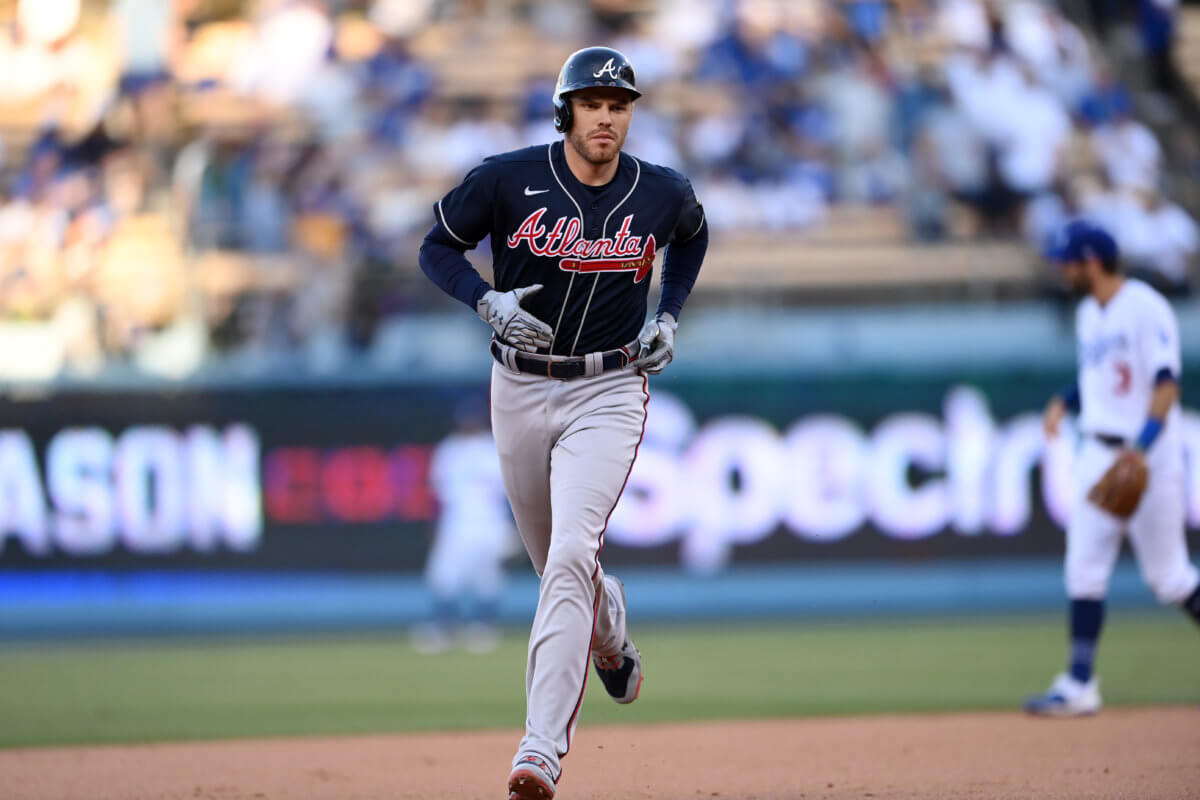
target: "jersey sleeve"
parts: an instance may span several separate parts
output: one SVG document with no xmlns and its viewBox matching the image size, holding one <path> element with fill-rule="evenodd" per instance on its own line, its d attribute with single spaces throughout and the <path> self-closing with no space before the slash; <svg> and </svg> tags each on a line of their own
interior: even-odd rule
<svg viewBox="0 0 1200 800">
<path fill-rule="evenodd" d="M 683 194 L 679 216 L 672 234 L 671 241 L 682 244 L 692 240 L 697 237 L 705 226 L 705 218 L 704 209 L 697 199 L 690 181 L 683 179 Z"/>
<path fill-rule="evenodd" d="M 664 258 L 658 314 L 669 313 L 677 320 L 698 276 L 708 245 L 708 228 L 702 207 L 697 200 L 689 182 L 683 179 L 684 193 L 681 210 Z"/>
<path fill-rule="evenodd" d="M 486 162 L 470 171 L 464 180 L 434 204 L 436 224 L 455 241 L 467 249 L 473 248 L 490 233 L 492 217 L 492 205 L 494 177 L 489 164 Z"/>
<path fill-rule="evenodd" d="M 1152 302 L 1146 303 L 1138 321 L 1137 330 L 1139 355 L 1147 369 L 1147 373 L 1153 377 L 1165 369 L 1178 379 L 1181 374 L 1181 352 L 1177 322 L 1172 309 L 1167 301 L 1160 297 L 1154 297 Z"/>
</svg>

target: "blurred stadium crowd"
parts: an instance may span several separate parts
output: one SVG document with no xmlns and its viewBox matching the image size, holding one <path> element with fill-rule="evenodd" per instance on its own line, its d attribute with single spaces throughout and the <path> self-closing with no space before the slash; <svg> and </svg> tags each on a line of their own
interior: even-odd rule
<svg viewBox="0 0 1200 800">
<path fill-rule="evenodd" d="M 1194 125 L 1181 125 L 1171 97 L 1186 89 L 1169 56 L 1178 12 L 1168 0 L 1080 5 L 1081 29 L 1054 4 L 1019 0 L 397 0 L 0 0 L 0 293 L 1 377 L 88 375 L 117 366 L 168 376 L 189 375 L 218 353 L 253 368 L 300 349 L 373 348 L 380 325 L 408 311 L 447 304 L 420 279 L 414 257 L 434 200 L 485 155 L 553 139 L 550 97 L 557 68 L 573 48 L 608 43 L 631 56 L 644 91 L 627 148 L 641 158 L 678 167 L 693 179 L 714 228 L 717 260 L 722 234 L 777 236 L 832 225 L 841 208 L 870 208 L 899 221 L 902 239 L 914 242 L 1024 240 L 1031 265 L 1062 221 L 1082 212 L 1110 224 L 1130 262 L 1171 292 L 1187 292 L 1200 239 L 1186 196 L 1200 174 L 1200 145 Z M 1112 51 L 1133 51 L 1146 70 L 1135 87 Z"/>
</svg>

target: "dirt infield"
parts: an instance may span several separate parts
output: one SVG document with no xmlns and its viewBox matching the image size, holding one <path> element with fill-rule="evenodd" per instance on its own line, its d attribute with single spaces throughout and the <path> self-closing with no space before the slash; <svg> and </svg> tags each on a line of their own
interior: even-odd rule
<svg viewBox="0 0 1200 800">
<path fill-rule="evenodd" d="M 763 800 L 889 798 L 1121 798 L 1144 800 L 1200 798 L 1200 707 L 1115 710 L 1084 720 L 1036 720 L 1009 713 L 840 718 L 628 727 L 581 727 L 559 788 L 559 800 L 611 800 L 615 798 Z M 7 800 L 197 800 L 255 800 L 291 798 L 330 800 L 501 799 L 517 731 L 454 734 L 369 736 L 328 739 L 250 740 L 129 746 L 0 751 L 0 795 Z"/>
</svg>

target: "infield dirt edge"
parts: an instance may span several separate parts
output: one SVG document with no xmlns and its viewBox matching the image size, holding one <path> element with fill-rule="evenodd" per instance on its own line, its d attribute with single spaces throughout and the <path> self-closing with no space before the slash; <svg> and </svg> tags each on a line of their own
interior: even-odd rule
<svg viewBox="0 0 1200 800">
<path fill-rule="evenodd" d="M 1196 796 L 1200 781 L 1200 707 L 1116 708 L 1087 719 L 1043 720 L 1008 712 L 866 716 L 628 726 L 582 726 L 566 760 L 557 800 L 725 798 L 735 800 L 886 798 L 1124 798 L 1173 800 Z M 227 740 L 137 745 L 0 750 L 0 768 L 9 800 L 169 800 L 191 798 L 222 800 L 402 798 L 408 800 L 503 798 L 509 764 L 520 731 Z"/>
</svg>

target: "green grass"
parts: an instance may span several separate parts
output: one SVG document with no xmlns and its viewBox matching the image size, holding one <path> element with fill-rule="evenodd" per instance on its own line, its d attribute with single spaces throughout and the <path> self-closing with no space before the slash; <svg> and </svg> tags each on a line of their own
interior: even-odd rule
<svg viewBox="0 0 1200 800">
<path fill-rule="evenodd" d="M 224 737 L 522 726 L 525 633 L 510 634 L 496 654 L 419 656 L 403 636 L 215 641 L 163 640 L 94 644 L 7 644 L 0 647 L 0 747 Z M 648 675 L 639 703 L 621 708 L 608 701 L 598 681 L 590 681 L 583 724 L 1015 707 L 1022 697 L 1045 686 L 1064 659 L 1064 620 L 1041 617 L 969 620 L 634 629 Z M 1099 652 L 1105 702 L 1110 705 L 1200 702 L 1200 633 L 1181 616 L 1167 611 L 1144 615 L 1114 614 Z"/>
</svg>

